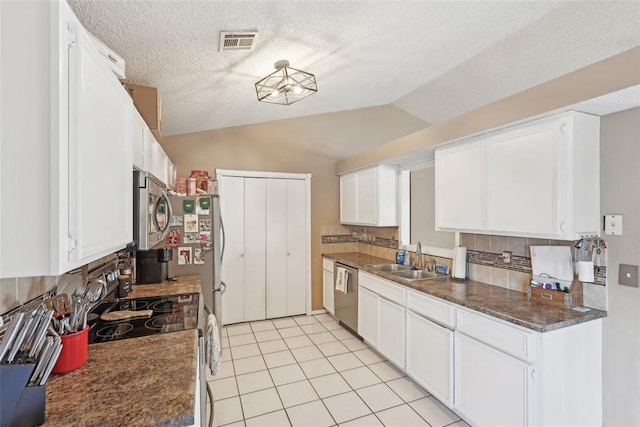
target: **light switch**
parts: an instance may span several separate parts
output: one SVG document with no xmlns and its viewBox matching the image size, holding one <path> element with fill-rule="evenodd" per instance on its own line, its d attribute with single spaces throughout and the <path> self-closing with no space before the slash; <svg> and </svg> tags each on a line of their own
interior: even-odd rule
<svg viewBox="0 0 640 427">
<path fill-rule="evenodd" d="M 619 284 L 621 285 L 633 287 L 639 287 L 638 276 L 638 266 L 634 265 L 620 264 L 619 267 Z"/>
<path fill-rule="evenodd" d="M 623 235 L 623 215 L 605 215 L 604 224 L 604 230 L 606 235 Z"/>
</svg>

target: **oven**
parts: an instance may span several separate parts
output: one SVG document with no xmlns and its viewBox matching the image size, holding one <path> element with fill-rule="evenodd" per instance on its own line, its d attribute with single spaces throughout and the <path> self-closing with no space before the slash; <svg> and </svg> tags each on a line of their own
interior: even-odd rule
<svg viewBox="0 0 640 427">
<path fill-rule="evenodd" d="M 133 211 L 134 233 L 133 239 L 136 243 L 136 248 L 140 250 L 146 250 L 151 249 L 163 242 L 168 231 L 171 215 L 171 206 L 167 194 L 165 185 L 152 175 L 146 172 L 134 171 L 134 177 L 133 181 L 134 189 Z"/>
</svg>

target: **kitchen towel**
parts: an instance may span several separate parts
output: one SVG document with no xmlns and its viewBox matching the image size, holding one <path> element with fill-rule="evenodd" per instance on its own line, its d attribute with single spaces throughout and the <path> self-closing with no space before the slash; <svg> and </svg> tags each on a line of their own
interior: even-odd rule
<svg viewBox="0 0 640 427">
<path fill-rule="evenodd" d="M 344 293 L 348 293 L 348 286 L 349 274 L 347 270 L 341 267 L 337 267 L 336 272 L 335 289 L 340 292 Z"/>
<path fill-rule="evenodd" d="M 453 278 L 466 279 L 466 265 L 467 251 L 466 247 L 460 246 L 454 248 L 453 257 L 452 274 Z"/>
<path fill-rule="evenodd" d="M 571 251 L 568 246 L 530 246 L 532 270 L 533 276 L 539 276 L 548 277 L 571 282 L 573 279 L 573 265 Z"/>
<path fill-rule="evenodd" d="M 220 364 L 220 358 L 221 348 L 217 322 L 214 314 L 209 314 L 207 325 L 207 336 L 205 340 L 205 360 L 213 376 L 217 374 Z"/>
</svg>

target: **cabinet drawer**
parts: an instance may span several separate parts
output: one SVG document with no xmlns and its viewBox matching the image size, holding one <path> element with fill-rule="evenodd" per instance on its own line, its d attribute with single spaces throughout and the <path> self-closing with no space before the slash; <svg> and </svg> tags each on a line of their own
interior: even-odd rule
<svg viewBox="0 0 640 427">
<path fill-rule="evenodd" d="M 406 302 L 406 289 L 391 282 L 369 274 L 364 272 L 359 272 L 359 286 L 364 287 L 389 300 L 404 306 Z"/>
<path fill-rule="evenodd" d="M 430 319 L 445 326 L 453 329 L 455 326 L 455 307 L 436 298 L 413 291 L 409 290 L 407 296 L 407 308 L 420 315 Z"/>
<path fill-rule="evenodd" d="M 331 271 L 333 274 L 334 266 L 334 261 L 323 257 L 323 269 L 326 270 Z"/>
<path fill-rule="evenodd" d="M 512 326 L 508 325 L 503 322 L 491 319 L 485 317 L 462 309 L 457 309 L 457 330 L 486 344 L 525 361 L 532 362 L 534 357 L 534 332 L 528 332 Z"/>
</svg>

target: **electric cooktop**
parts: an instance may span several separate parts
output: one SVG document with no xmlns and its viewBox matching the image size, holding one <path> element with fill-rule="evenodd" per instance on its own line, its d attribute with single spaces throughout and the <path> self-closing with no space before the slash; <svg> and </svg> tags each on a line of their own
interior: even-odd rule
<svg viewBox="0 0 640 427">
<path fill-rule="evenodd" d="M 193 294 L 187 294 L 118 300 L 103 302 L 97 305 L 88 316 L 89 334 L 89 344 L 133 338 L 196 328 L 198 319 L 198 293 Z M 106 320 L 99 318 L 108 312 L 112 317 L 125 316 L 127 312 L 140 312 L 127 314 L 146 314 L 146 317 L 138 317 L 119 320 Z"/>
</svg>

